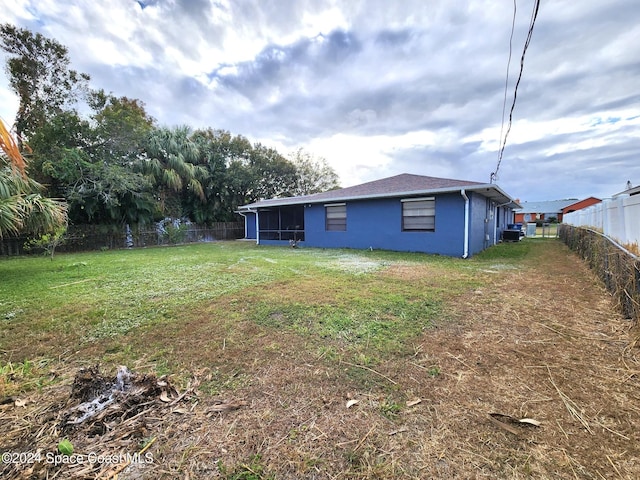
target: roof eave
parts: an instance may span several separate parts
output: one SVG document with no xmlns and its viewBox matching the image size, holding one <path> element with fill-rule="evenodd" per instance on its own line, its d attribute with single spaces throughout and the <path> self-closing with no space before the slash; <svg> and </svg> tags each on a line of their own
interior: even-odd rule
<svg viewBox="0 0 640 480">
<path fill-rule="evenodd" d="M 238 211 L 249 211 L 250 209 L 274 207 L 288 205 L 328 203 L 342 202 L 356 200 L 367 200 L 379 198 L 410 197 L 422 195 L 432 195 L 436 194 L 458 192 L 463 190 L 478 192 L 491 199 L 496 201 L 502 205 L 512 208 L 521 208 L 521 206 L 516 202 L 498 186 L 494 184 L 472 184 L 430 189 L 425 189 L 362 195 L 340 196 L 325 198 L 313 198 L 323 194 L 315 194 L 307 196 L 297 197 L 291 197 L 261 201 L 239 207 Z"/>
</svg>

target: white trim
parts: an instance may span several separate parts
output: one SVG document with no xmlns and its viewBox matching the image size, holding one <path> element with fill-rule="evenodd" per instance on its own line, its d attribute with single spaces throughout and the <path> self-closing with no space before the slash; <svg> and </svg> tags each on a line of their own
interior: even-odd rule
<svg viewBox="0 0 640 480">
<path fill-rule="evenodd" d="M 287 205 L 308 204 L 320 204 L 333 201 L 337 202 L 354 201 L 373 199 L 412 197 L 416 195 L 437 195 L 443 193 L 456 193 L 461 191 L 461 189 L 467 192 L 475 192 L 499 202 L 506 201 L 513 209 L 522 208 L 522 206 L 516 203 L 499 187 L 495 184 L 474 184 L 465 187 L 457 186 L 429 189 L 359 195 L 337 196 L 333 198 L 321 198 L 317 199 L 313 198 L 330 192 L 326 192 L 304 196 L 273 199 L 261 201 L 239 207 L 239 209 L 256 208 Z M 488 195 L 490 192 L 499 195 Z"/>
<path fill-rule="evenodd" d="M 259 226 L 258 209 L 255 210 L 255 214 L 256 234 L 256 245 L 260 245 L 260 239 Z"/>
<path fill-rule="evenodd" d="M 435 197 L 422 197 L 418 198 L 412 198 L 402 199 L 399 201 L 404 202 L 409 202 L 426 201 L 430 201 L 435 200 Z"/>
<path fill-rule="evenodd" d="M 462 258 L 467 258 L 469 254 L 469 202 L 470 204 L 469 198 L 466 194 L 465 189 L 461 189 L 460 192 L 462 196 L 465 200 L 464 213 L 464 249 Z"/>
</svg>

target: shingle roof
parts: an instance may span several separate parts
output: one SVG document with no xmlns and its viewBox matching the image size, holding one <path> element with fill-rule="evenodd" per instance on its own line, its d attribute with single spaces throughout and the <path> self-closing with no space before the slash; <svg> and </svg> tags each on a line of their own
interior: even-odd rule
<svg viewBox="0 0 640 480">
<path fill-rule="evenodd" d="M 353 186 L 310 195 L 263 200 L 240 207 L 240 210 L 247 210 L 251 208 L 308 203 L 331 202 L 382 197 L 391 197 L 405 195 L 417 195 L 452 192 L 463 189 L 470 190 L 483 190 L 484 195 L 494 199 L 500 203 L 514 202 L 512 198 L 502 191 L 497 185 L 461 180 L 450 179 L 410 174 L 406 173 Z"/>
</svg>

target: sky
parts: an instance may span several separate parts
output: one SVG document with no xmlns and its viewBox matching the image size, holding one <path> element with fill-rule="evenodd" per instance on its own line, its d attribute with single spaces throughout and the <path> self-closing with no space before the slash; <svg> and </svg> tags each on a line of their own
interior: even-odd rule
<svg viewBox="0 0 640 480">
<path fill-rule="evenodd" d="M 274 148 L 286 156 L 300 148 L 313 156 L 325 159 L 337 172 L 344 187 L 403 173 L 408 173 L 488 183 L 497 168 L 497 184 L 511 196 L 524 202 L 590 197 L 606 198 L 640 183 L 640 10 L 637 0 L 542 0 L 525 58 L 510 130 L 498 169 L 499 151 L 507 127 L 522 55 L 533 12 L 534 0 L 171 0 L 66 0 L 0 0 L 0 20 L 54 38 L 68 48 L 72 69 L 91 75 L 91 87 L 142 101 L 159 125 L 222 129 Z M 12 125 L 19 102 L 3 69 L 0 73 L 0 117 Z"/>
</svg>

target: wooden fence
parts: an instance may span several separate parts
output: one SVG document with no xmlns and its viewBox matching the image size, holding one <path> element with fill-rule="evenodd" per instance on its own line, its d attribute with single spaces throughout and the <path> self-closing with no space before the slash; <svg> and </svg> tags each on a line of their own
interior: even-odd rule
<svg viewBox="0 0 640 480">
<path fill-rule="evenodd" d="M 618 304 L 620 311 L 629 319 L 637 323 L 640 318 L 640 258 L 627 250 L 610 238 L 594 230 L 562 224 L 560 228 L 559 236 L 569 247 L 583 257 L 602 280 Z"/>
<path fill-rule="evenodd" d="M 210 242 L 220 240 L 228 240 L 244 238 L 244 222 L 220 222 L 209 225 L 185 225 L 179 228 L 170 228 L 161 229 L 152 224 L 127 230 L 126 226 L 110 225 L 78 225 L 69 227 L 66 242 L 55 249 L 59 252 L 71 252 L 139 247 L 186 243 Z M 0 256 L 11 256 L 32 253 L 24 248 L 27 237 L 13 237 L 0 240 Z"/>
</svg>

